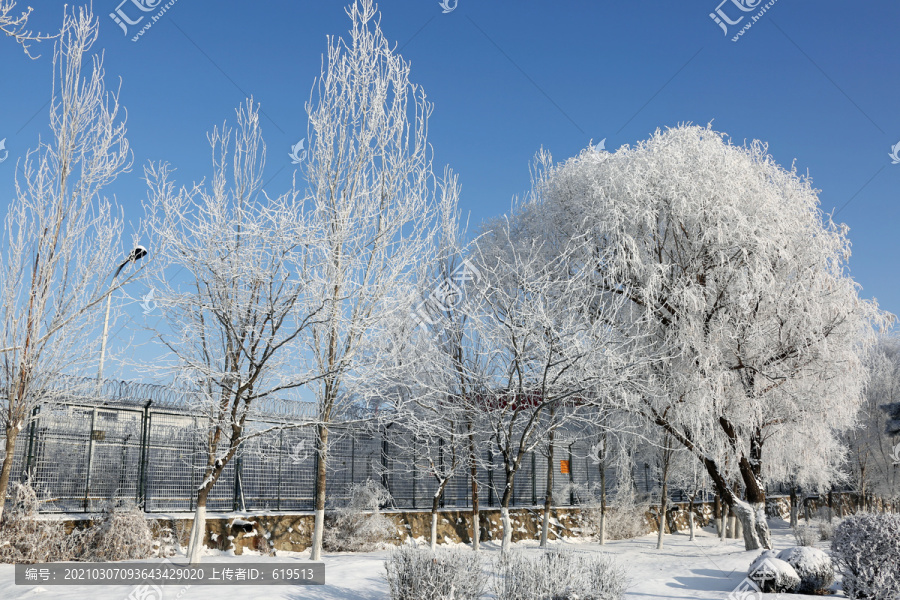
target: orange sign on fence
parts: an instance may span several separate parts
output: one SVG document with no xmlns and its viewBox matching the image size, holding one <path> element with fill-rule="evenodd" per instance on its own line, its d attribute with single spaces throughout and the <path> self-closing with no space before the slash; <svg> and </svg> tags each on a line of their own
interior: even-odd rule
<svg viewBox="0 0 900 600">
<path fill-rule="evenodd" d="M 570 467 L 569 460 L 560 460 L 560 473 L 563 474 L 569 474 L 570 472 Z"/>
</svg>

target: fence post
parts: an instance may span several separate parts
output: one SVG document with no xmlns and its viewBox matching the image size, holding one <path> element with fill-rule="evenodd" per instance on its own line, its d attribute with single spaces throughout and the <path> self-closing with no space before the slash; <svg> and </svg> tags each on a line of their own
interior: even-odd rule
<svg viewBox="0 0 900 600">
<path fill-rule="evenodd" d="M 493 453 L 489 447 L 488 451 L 488 506 L 494 506 L 493 491 Z"/>
<path fill-rule="evenodd" d="M 355 482 L 355 441 L 356 437 L 355 433 L 351 435 L 351 470 L 350 479 L 351 487 Z"/>
<path fill-rule="evenodd" d="M 388 430 L 391 424 L 387 424 L 382 431 L 382 447 L 381 451 L 382 473 L 382 485 L 389 493 L 391 492 L 389 484 L 388 469 Z"/>
<path fill-rule="evenodd" d="M 193 418 L 194 430 L 192 437 L 192 448 L 190 460 L 190 475 L 191 487 L 189 491 L 189 511 L 194 511 L 194 496 L 197 487 L 195 478 L 195 474 L 198 469 L 195 466 L 195 461 L 196 457 L 199 453 L 198 446 L 199 419 L 196 417 Z"/>
<path fill-rule="evenodd" d="M 536 484 L 536 453 L 532 450 L 531 457 L 531 485 L 532 505 L 537 505 Z"/>
<path fill-rule="evenodd" d="M 417 488 L 416 483 L 417 475 L 418 471 L 416 466 L 415 437 L 413 440 L 413 454 L 411 464 L 412 462 L 412 508 L 415 509 L 416 507 L 416 498 Z"/>
<path fill-rule="evenodd" d="M 88 451 L 85 488 L 83 507 L 84 512 L 88 512 L 89 506 L 89 500 L 91 480 L 91 474 L 93 454 L 94 444 L 94 432 L 97 410 L 95 406 L 92 410 L 88 443 Z"/>
<path fill-rule="evenodd" d="M 568 446 L 568 452 L 569 473 L 570 487 L 570 506 L 575 506 L 574 481 L 574 465 L 572 449 L 574 442 Z"/>
<path fill-rule="evenodd" d="M 243 457 L 238 456 L 235 461 L 234 473 L 233 502 L 233 511 L 241 510 L 245 510 L 243 499 L 241 480 L 241 474 L 243 461 Z"/>
<path fill-rule="evenodd" d="M 137 496 L 137 504 L 146 512 L 147 510 L 146 494 L 147 470 L 147 463 L 149 452 L 150 412 L 150 407 L 152 403 L 152 399 L 148 399 L 144 407 L 141 426 L 141 433 L 139 455 L 139 474 Z"/>
<path fill-rule="evenodd" d="M 443 438 L 439 438 L 439 463 L 440 473 L 443 478 L 444 475 L 444 465 L 443 442 Z M 439 506 L 444 509 L 445 502 L 444 497 L 446 489 L 446 484 L 444 488 L 441 492 L 439 502 Z"/>
<path fill-rule="evenodd" d="M 279 447 L 278 454 L 279 458 L 278 465 L 277 498 L 276 510 L 281 510 L 281 500 L 283 480 L 282 472 L 283 458 L 283 435 L 284 431 L 282 428 L 279 432 Z"/>
<path fill-rule="evenodd" d="M 26 463 L 25 469 L 23 473 L 25 479 L 27 480 L 33 476 L 32 467 L 33 469 L 33 451 L 36 425 L 36 421 L 39 413 L 40 406 L 36 406 L 32 412 L 32 419 L 30 425 L 29 438 Z"/>
</svg>

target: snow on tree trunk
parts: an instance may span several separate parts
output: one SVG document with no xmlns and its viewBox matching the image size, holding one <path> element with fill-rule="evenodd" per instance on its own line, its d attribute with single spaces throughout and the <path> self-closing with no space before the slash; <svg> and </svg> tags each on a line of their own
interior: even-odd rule
<svg viewBox="0 0 900 600">
<path fill-rule="evenodd" d="M 756 522 L 756 534 L 762 546 L 767 549 L 772 549 L 771 533 L 768 525 L 765 507 L 765 502 L 751 504 L 754 510 Z"/>
<path fill-rule="evenodd" d="M 315 508 L 315 518 L 310 561 L 321 561 L 322 546 L 324 537 L 324 517 L 326 497 L 326 468 L 328 433 L 328 427 L 321 424 L 316 427 L 318 431 L 317 446 L 318 458 L 317 462 Z"/>
<path fill-rule="evenodd" d="M 508 505 L 501 507 L 501 519 L 503 531 L 501 550 L 501 554 L 507 554 L 511 543 L 512 531 Z"/>
<path fill-rule="evenodd" d="M 795 529 L 798 525 L 798 519 L 799 507 L 796 488 L 791 485 L 790 492 L 790 526 Z"/>
<path fill-rule="evenodd" d="M 432 551 L 436 551 L 437 537 L 437 522 L 438 516 L 436 512 L 432 512 L 431 517 L 430 543 L 430 547 Z"/>
<path fill-rule="evenodd" d="M 759 550 L 762 546 L 762 541 L 760 538 L 758 525 L 759 505 L 755 506 L 736 498 L 733 503 L 733 511 L 737 520 L 739 520 L 743 529 L 743 535 L 746 550 Z M 763 516 L 764 514 L 764 504 L 763 506 Z"/>
<path fill-rule="evenodd" d="M 437 523 L 440 498 L 446 483 L 446 479 L 440 485 L 437 491 L 433 497 L 431 511 L 431 522 L 430 545 L 432 551 L 436 550 L 437 538 Z"/>
<path fill-rule="evenodd" d="M 658 534 L 657 545 L 656 547 L 658 550 L 663 548 L 663 542 L 666 524 L 667 499 L 668 485 L 664 478 L 662 486 L 659 508 L 658 523 Z"/>
<path fill-rule="evenodd" d="M 194 564 L 199 563 L 203 546 L 205 539 L 206 513 L 206 503 L 208 492 L 201 492 L 202 500 L 199 494 L 197 504 L 195 509 L 193 522 L 190 536 L 188 544 L 188 557 L 189 563 Z"/>
<path fill-rule="evenodd" d="M 690 534 L 690 541 L 695 541 L 695 523 L 693 507 L 693 503 L 691 503 L 690 508 L 688 515 Z"/>
</svg>

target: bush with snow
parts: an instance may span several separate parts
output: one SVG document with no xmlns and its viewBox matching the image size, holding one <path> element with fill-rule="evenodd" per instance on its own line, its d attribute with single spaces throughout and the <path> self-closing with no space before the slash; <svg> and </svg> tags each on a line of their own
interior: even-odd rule
<svg viewBox="0 0 900 600">
<path fill-rule="evenodd" d="M 103 509 L 100 519 L 82 534 L 82 560 L 104 562 L 150 558 L 154 553 L 154 542 L 150 527 L 143 512 L 132 503 L 120 504 L 108 503 Z"/>
<path fill-rule="evenodd" d="M 803 546 L 814 546 L 820 538 L 820 533 L 817 527 L 807 523 L 803 523 L 793 528 L 794 537 L 798 545 Z"/>
<path fill-rule="evenodd" d="M 801 581 L 798 592 L 805 594 L 825 594 L 834 582 L 835 578 L 834 567 L 831 559 L 827 553 L 816 548 L 801 546 L 785 549 L 776 556 L 786 562 L 794 568 Z"/>
<path fill-rule="evenodd" d="M 555 550 L 537 552 L 513 551 L 501 556 L 496 563 L 493 587 L 497 600 L 621 600 L 629 582 L 624 568 L 609 555 Z"/>
<path fill-rule="evenodd" d="M 839 523 L 828 520 L 820 520 L 817 524 L 820 540 L 825 541 L 829 541 L 833 538 L 835 529 Z"/>
<path fill-rule="evenodd" d="M 613 540 L 631 539 L 645 535 L 651 530 L 646 514 L 650 504 L 638 502 L 633 495 L 625 493 L 617 495 L 614 508 L 606 510 L 606 539 Z"/>
<path fill-rule="evenodd" d="M 64 523 L 58 520 L 40 519 L 37 514 L 39 501 L 35 491 L 28 482 L 12 484 L 11 502 L 8 502 L 0 530 L 0 563 L 32 563 L 66 561 L 74 559 L 80 536 L 77 530 L 68 535 Z"/>
<path fill-rule="evenodd" d="M 758 586 L 762 592 L 771 593 L 795 593 L 801 585 L 801 579 L 793 567 L 782 559 L 778 558 L 772 550 L 765 550 L 751 563 L 747 577 Z"/>
<path fill-rule="evenodd" d="M 832 554 L 838 569 L 842 575 L 842 588 L 849 598 L 865 598 L 869 600 L 900 600 L 900 515 L 892 514 L 859 514 L 848 517 L 837 527 L 832 544 Z"/>
<path fill-rule="evenodd" d="M 364 483 L 353 484 L 350 488 L 350 499 L 347 506 L 337 509 L 329 528 L 325 531 L 324 544 L 329 551 L 368 551 L 389 540 L 397 530 L 394 523 L 380 512 L 380 507 L 391 499 L 390 493 L 376 481 L 368 480 Z"/>
<path fill-rule="evenodd" d="M 406 546 L 391 551 L 388 559 L 385 563 L 386 575 L 392 600 L 476 600 L 484 593 L 487 583 L 487 576 L 482 568 L 479 554 L 468 550 L 443 549 L 434 551 Z"/>
</svg>

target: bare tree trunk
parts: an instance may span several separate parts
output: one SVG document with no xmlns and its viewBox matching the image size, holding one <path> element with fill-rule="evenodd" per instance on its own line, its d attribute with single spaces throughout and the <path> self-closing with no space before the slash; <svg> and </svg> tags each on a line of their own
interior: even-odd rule
<svg viewBox="0 0 900 600">
<path fill-rule="evenodd" d="M 666 526 L 667 496 L 668 492 L 667 473 L 668 469 L 664 469 L 661 493 L 659 508 L 659 525 L 657 545 L 656 547 L 658 550 L 663 548 L 663 540 Z"/>
<path fill-rule="evenodd" d="M 327 425 L 319 423 L 317 427 L 317 462 L 314 528 L 310 561 L 320 561 L 324 534 L 324 519 L 326 495 L 326 469 L 328 430 Z"/>
<path fill-rule="evenodd" d="M 501 519 L 503 530 L 501 549 L 502 554 L 507 554 L 511 543 L 512 531 L 511 523 L 509 513 L 509 504 L 511 503 L 515 472 L 511 475 L 507 473 L 507 483 L 502 497 L 501 508 Z"/>
<path fill-rule="evenodd" d="M 13 464 L 16 440 L 19 432 L 19 427 L 7 425 L 5 428 L 6 435 L 5 444 L 5 453 L 0 470 L 0 522 L 2 522 L 2 518 Z"/>
<path fill-rule="evenodd" d="M 834 518 L 834 504 L 833 489 L 829 489 L 827 498 L 828 506 L 828 515 L 829 523 L 832 523 Z"/>
<path fill-rule="evenodd" d="M 796 487 L 792 485 L 790 488 L 790 526 L 795 529 L 798 525 L 798 520 L 799 506 Z"/>
<path fill-rule="evenodd" d="M 724 540 L 724 514 L 721 496 L 717 492 L 714 499 L 714 518 L 717 534 L 720 538 L 720 540 Z"/>
<path fill-rule="evenodd" d="M 599 544 L 604 546 L 606 539 L 606 515 L 607 507 L 606 484 L 606 478 L 604 465 L 605 461 L 600 463 L 600 521 Z"/>
<path fill-rule="evenodd" d="M 548 457 L 546 477 L 546 484 L 544 508 L 540 541 L 540 547 L 547 548 L 548 538 L 549 522 L 553 496 L 554 462 L 554 450 L 553 446 L 554 436 L 554 432 L 552 429 L 548 434 L 549 444 L 547 457 Z"/>
</svg>

